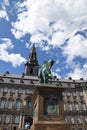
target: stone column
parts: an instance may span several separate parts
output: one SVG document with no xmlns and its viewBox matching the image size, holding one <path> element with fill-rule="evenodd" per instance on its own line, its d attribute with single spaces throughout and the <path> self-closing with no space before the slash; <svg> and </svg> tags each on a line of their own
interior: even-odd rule
<svg viewBox="0 0 87 130">
<path fill-rule="evenodd" d="M 22 123 L 22 128 L 24 128 L 25 116 L 23 114 Z"/>
<path fill-rule="evenodd" d="M 23 127 L 22 126 L 22 115 L 20 115 L 19 124 L 19 128 Z"/>
</svg>

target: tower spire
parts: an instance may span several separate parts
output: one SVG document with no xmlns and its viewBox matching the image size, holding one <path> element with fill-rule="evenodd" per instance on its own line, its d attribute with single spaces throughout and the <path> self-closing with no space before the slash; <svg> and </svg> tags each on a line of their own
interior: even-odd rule
<svg viewBox="0 0 87 130">
<path fill-rule="evenodd" d="M 32 45 L 34 46 L 32 46 L 30 54 L 25 65 L 25 75 L 37 76 L 38 72 L 38 63 L 36 51 L 35 44 Z"/>
</svg>

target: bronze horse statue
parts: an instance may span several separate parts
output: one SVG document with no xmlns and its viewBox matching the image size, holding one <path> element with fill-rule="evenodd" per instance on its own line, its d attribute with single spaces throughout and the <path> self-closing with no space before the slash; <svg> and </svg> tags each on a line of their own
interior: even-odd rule
<svg viewBox="0 0 87 130">
<path fill-rule="evenodd" d="M 40 83 L 48 83 L 48 79 L 51 78 L 52 78 L 51 69 L 51 68 L 54 63 L 54 61 L 52 60 L 47 60 L 49 61 L 44 61 L 44 63 L 40 66 L 38 74 L 38 78 L 40 79 Z"/>
</svg>

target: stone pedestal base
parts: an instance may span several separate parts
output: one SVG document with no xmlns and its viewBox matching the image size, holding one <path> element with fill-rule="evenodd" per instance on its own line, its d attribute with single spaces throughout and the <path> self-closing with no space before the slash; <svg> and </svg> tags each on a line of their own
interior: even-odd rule
<svg viewBox="0 0 87 130">
<path fill-rule="evenodd" d="M 49 121 L 39 121 L 34 124 L 32 126 L 30 130 L 71 130 L 71 128 L 69 124 L 65 122 L 61 122 L 57 121 L 56 122 L 52 121 L 53 122 Z"/>
</svg>

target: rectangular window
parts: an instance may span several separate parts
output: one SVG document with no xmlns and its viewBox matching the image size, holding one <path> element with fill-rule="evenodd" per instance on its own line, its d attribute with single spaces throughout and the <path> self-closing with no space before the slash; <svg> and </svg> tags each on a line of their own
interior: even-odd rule
<svg viewBox="0 0 87 130">
<path fill-rule="evenodd" d="M 82 110 L 85 111 L 86 111 L 86 105 L 84 104 L 82 104 Z"/>
<path fill-rule="evenodd" d="M 14 118 L 14 123 L 19 123 L 19 115 L 15 115 Z"/>
<path fill-rule="evenodd" d="M 79 96 L 83 97 L 81 96 L 83 96 L 83 92 L 80 91 L 79 94 Z"/>
<path fill-rule="evenodd" d="M 15 93 L 15 89 L 13 88 L 12 87 L 10 93 Z"/>
<path fill-rule="evenodd" d="M 8 103 L 8 109 L 12 109 L 12 103 L 14 102 L 10 101 Z"/>
<path fill-rule="evenodd" d="M 72 111 L 72 104 L 68 104 L 68 110 L 71 111 Z"/>
<path fill-rule="evenodd" d="M 0 103 L 0 108 L 4 108 L 5 106 L 5 100 L 1 100 Z"/>
<path fill-rule="evenodd" d="M 26 94 L 30 94 L 30 89 L 26 89 Z"/>
<path fill-rule="evenodd" d="M 28 109 L 31 111 L 33 109 L 32 102 L 30 100 L 28 103 Z"/>
<path fill-rule="evenodd" d="M 68 96 L 72 96 L 71 95 L 69 91 L 66 91 L 66 95 Z"/>
<path fill-rule="evenodd" d="M 75 104 L 74 107 L 75 107 L 75 111 L 78 111 L 79 109 L 78 104 Z"/>
<path fill-rule="evenodd" d="M 70 121 L 72 125 L 73 124 L 75 123 L 74 118 L 75 117 L 70 117 Z"/>
<path fill-rule="evenodd" d="M 8 92 L 8 88 L 6 87 L 4 87 L 3 90 L 4 93 L 7 93 Z"/>
<path fill-rule="evenodd" d="M 10 123 L 10 116 L 8 114 L 5 119 L 5 123 L 8 123 L 6 124 Z"/>
<path fill-rule="evenodd" d="M 72 92 L 72 96 L 75 97 L 76 97 L 76 92 Z"/>
<path fill-rule="evenodd" d="M 78 117 L 77 120 L 78 124 L 81 124 L 82 122 L 80 117 Z"/>
<path fill-rule="evenodd" d="M 22 88 L 19 88 L 18 91 L 19 94 L 22 94 L 23 91 Z"/>
<path fill-rule="evenodd" d="M 16 103 L 16 109 L 19 110 L 20 110 L 21 104 L 20 100 L 19 102 L 18 100 Z"/>
</svg>

